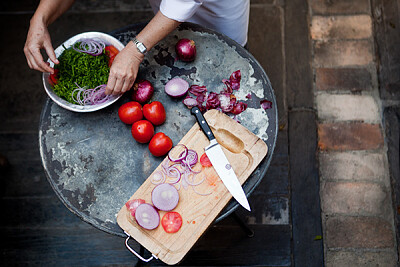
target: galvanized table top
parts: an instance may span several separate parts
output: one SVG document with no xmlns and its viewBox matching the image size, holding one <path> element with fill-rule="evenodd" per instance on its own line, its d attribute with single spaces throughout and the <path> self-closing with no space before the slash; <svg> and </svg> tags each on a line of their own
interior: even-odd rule
<svg viewBox="0 0 400 267">
<path fill-rule="evenodd" d="M 126 93 L 122 98 L 111 106 L 99 111 L 88 113 L 77 113 L 61 108 L 48 98 L 42 110 L 39 132 L 40 153 L 47 178 L 57 195 L 66 206 L 83 220 L 106 232 L 121 236 L 126 236 L 116 222 L 116 216 L 119 210 L 160 163 L 162 158 L 153 157 L 149 152 L 147 144 L 139 144 L 132 137 L 129 125 L 122 123 L 118 117 L 118 108 L 124 103 L 130 101 L 130 94 Z M 194 24 L 184 23 L 149 52 L 141 65 L 138 77 L 151 81 L 156 89 L 152 99 L 162 102 L 166 109 L 167 119 L 164 124 L 155 128 L 155 132 L 163 132 L 170 137 L 175 145 L 196 122 L 186 107 L 181 103 L 182 99 L 172 99 L 164 93 L 164 86 L 167 81 L 176 76 L 182 77 L 191 84 L 205 85 L 209 91 L 219 92 L 224 88 L 223 79 L 228 79 L 232 72 L 240 69 L 242 77 L 240 90 L 234 92 L 238 99 L 247 103 L 248 109 L 236 117 L 241 123 L 267 143 L 270 152 L 243 186 L 248 197 L 265 175 L 271 160 L 277 137 L 277 112 L 275 96 L 268 77 L 260 65 L 249 52 L 227 37 Z M 176 60 L 174 46 L 179 38 L 188 38 L 196 41 L 197 55 L 195 62 L 186 63 Z M 110 33 L 126 45 L 142 28 L 145 24 L 134 24 Z M 239 206 L 235 200 L 229 202 L 216 220 L 222 219 Z M 272 102 L 272 109 L 265 110 L 259 105 L 262 98 Z"/>
</svg>

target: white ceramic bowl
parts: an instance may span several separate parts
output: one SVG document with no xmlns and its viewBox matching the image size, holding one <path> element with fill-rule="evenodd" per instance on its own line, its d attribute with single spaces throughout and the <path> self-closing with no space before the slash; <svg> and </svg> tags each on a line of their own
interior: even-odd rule
<svg viewBox="0 0 400 267">
<path fill-rule="evenodd" d="M 57 104 L 65 109 L 77 112 L 90 112 L 99 110 L 104 108 L 112 104 L 118 100 L 122 95 L 111 96 L 109 100 L 101 104 L 95 105 L 90 105 L 84 106 L 71 103 L 61 98 L 55 94 L 49 81 L 50 73 L 43 73 L 42 78 L 45 90 L 49 97 Z M 65 49 L 68 48 L 78 40 L 80 39 L 91 38 L 99 39 L 108 45 L 112 45 L 116 47 L 120 52 L 125 46 L 118 40 L 112 36 L 104 33 L 98 32 L 86 32 L 74 36 L 69 39 L 55 49 L 55 52 L 57 59 Z M 49 60 L 48 61 L 53 68 L 54 63 Z"/>
</svg>

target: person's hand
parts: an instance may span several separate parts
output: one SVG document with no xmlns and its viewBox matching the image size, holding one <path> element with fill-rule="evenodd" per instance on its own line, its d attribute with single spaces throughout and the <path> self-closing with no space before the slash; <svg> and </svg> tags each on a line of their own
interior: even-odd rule
<svg viewBox="0 0 400 267">
<path fill-rule="evenodd" d="M 111 67 L 107 85 L 105 93 L 107 95 L 111 94 L 116 95 L 130 90 L 134 83 L 139 69 L 140 64 L 145 56 L 139 52 L 133 42 L 129 42 L 122 51 L 118 53 L 113 62 Z"/>
<path fill-rule="evenodd" d="M 53 47 L 51 43 L 50 35 L 46 26 L 42 21 L 32 19 L 24 48 L 24 52 L 29 66 L 32 69 L 37 70 L 43 72 L 48 72 L 53 73 L 54 69 L 49 66 L 49 63 L 45 62 L 44 61 L 40 50 L 44 48 L 46 52 L 50 59 L 53 63 L 58 64 L 59 62 L 56 57 Z"/>
</svg>

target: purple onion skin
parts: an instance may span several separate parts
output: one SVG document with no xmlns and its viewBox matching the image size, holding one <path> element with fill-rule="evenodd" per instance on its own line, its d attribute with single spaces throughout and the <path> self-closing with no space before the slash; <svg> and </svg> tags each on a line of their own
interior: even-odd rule
<svg viewBox="0 0 400 267">
<path fill-rule="evenodd" d="M 150 101 L 154 93 L 154 88 L 152 84 L 147 80 L 141 80 L 137 82 L 136 82 L 133 87 L 132 98 L 133 101 L 136 101 L 143 105 L 144 104 Z"/>
<path fill-rule="evenodd" d="M 196 56 L 196 46 L 194 41 L 189 39 L 183 38 L 178 41 L 175 46 L 175 50 L 177 54 L 178 59 L 182 60 L 180 61 L 189 62 L 194 61 L 194 60 Z"/>
</svg>

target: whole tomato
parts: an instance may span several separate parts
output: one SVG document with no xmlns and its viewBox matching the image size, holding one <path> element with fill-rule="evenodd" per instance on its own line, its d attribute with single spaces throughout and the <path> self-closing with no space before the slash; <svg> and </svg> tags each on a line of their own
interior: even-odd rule
<svg viewBox="0 0 400 267">
<path fill-rule="evenodd" d="M 154 101 L 149 104 L 145 104 L 143 107 L 143 113 L 144 117 L 148 120 L 154 125 L 160 125 L 164 123 L 166 119 L 166 114 L 165 109 L 161 102 L 157 101 Z"/>
<path fill-rule="evenodd" d="M 104 47 L 105 51 L 105 53 L 108 55 L 109 59 L 109 66 L 110 68 L 112 64 L 115 58 L 115 57 L 119 52 L 119 50 L 115 47 L 111 45 Z"/>
<path fill-rule="evenodd" d="M 143 118 L 142 107 L 138 102 L 131 101 L 124 104 L 119 108 L 118 113 L 119 117 L 121 121 L 127 124 L 132 124 L 137 121 L 141 120 Z"/>
<path fill-rule="evenodd" d="M 152 155 L 156 156 L 157 157 L 162 156 L 168 153 L 171 149 L 173 145 L 172 141 L 168 136 L 161 132 L 159 132 L 154 135 L 149 144 L 149 149 Z"/>
<path fill-rule="evenodd" d="M 148 143 L 152 138 L 154 134 L 154 127 L 149 121 L 145 120 L 139 120 L 132 125 L 131 132 L 133 137 L 137 142 L 142 143 Z"/>
</svg>

